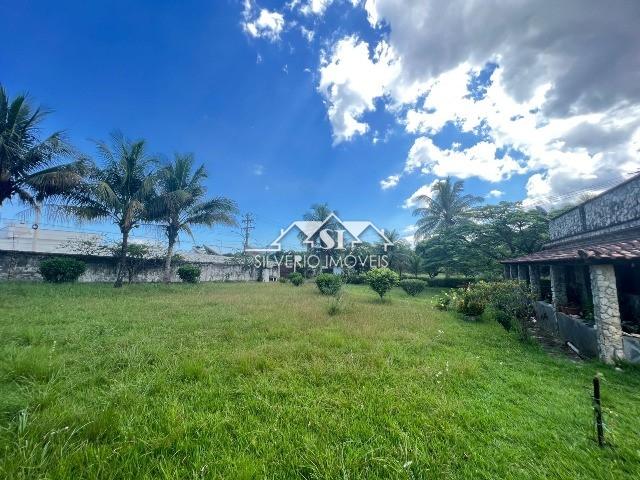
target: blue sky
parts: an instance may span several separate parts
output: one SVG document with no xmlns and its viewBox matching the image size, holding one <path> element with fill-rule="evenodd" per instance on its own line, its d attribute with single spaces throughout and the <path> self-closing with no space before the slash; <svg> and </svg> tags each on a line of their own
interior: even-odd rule
<svg viewBox="0 0 640 480">
<path fill-rule="evenodd" d="M 417 190 L 448 174 L 463 178 L 468 192 L 483 196 L 495 191 L 487 201 L 528 199 L 535 204 L 564 195 L 566 158 L 552 162 L 538 158 L 551 151 L 584 165 L 576 155 L 586 155 L 592 169 L 582 169 L 571 186 L 582 189 L 617 176 L 620 156 L 635 147 L 636 122 L 627 127 L 628 135 L 615 146 L 617 159 L 593 160 L 604 146 L 547 148 L 553 141 L 585 126 L 601 125 L 616 105 L 615 101 L 599 106 L 575 104 L 571 113 L 541 112 L 554 98 L 551 94 L 563 79 L 539 75 L 526 91 L 517 91 L 510 83 L 518 71 L 512 52 L 500 44 L 485 52 L 476 52 L 474 38 L 460 39 L 462 52 L 455 58 L 439 58 L 437 40 L 415 33 L 414 42 L 426 42 L 423 55 L 408 47 L 403 35 L 411 35 L 411 19 L 385 1 L 334 0 L 293 2 L 216 0 L 182 1 L 104 1 L 25 1 L 2 5 L 3 28 L 0 32 L 0 81 L 12 96 L 21 91 L 52 110 L 44 130 L 65 129 L 73 143 L 86 153 L 96 154 L 91 139 L 104 139 L 116 128 L 133 138 L 145 138 L 153 152 L 171 156 L 172 152 L 191 152 L 209 168 L 209 193 L 236 199 L 241 211 L 256 214 L 255 244 L 266 243 L 316 202 L 327 202 L 348 220 L 371 220 L 382 228 L 404 230 L 415 221 L 405 203 Z M 483 90 L 497 77 L 502 75 L 488 96 L 526 114 L 510 117 L 535 116 L 528 128 L 535 132 L 559 118 L 573 122 L 538 141 L 527 143 L 528 131 L 512 133 L 487 99 L 481 109 Z M 469 89 L 456 111 L 446 111 L 448 92 L 433 86 L 455 83 L 447 75 L 465 76 Z M 231 246 L 241 245 L 235 229 L 198 230 L 197 243 Z M 0 213 L 5 221 L 22 208 L 10 205 Z M 393 174 L 400 177 L 384 189 L 380 182 Z M 372 69 L 367 79 L 357 78 L 363 67 Z M 492 163 L 484 165 L 479 157 L 489 151 Z M 341 121 L 346 117 L 354 120 L 350 128 Z M 555 56 L 564 58 L 571 53 L 559 51 Z M 601 179 L 595 171 L 607 172 Z M 107 224 L 92 228 L 107 230 Z"/>
</svg>

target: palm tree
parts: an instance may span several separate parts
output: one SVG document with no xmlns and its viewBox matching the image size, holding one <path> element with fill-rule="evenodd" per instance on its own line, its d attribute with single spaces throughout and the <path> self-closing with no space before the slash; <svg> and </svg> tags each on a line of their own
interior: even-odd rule
<svg viewBox="0 0 640 480">
<path fill-rule="evenodd" d="M 384 231 L 387 238 L 393 245 L 388 252 L 382 253 L 387 255 L 389 268 L 398 272 L 401 277 L 403 271 L 409 268 L 409 258 L 412 252 L 410 246 L 407 241 L 403 239 L 397 230 L 393 229 L 393 230 Z"/>
<path fill-rule="evenodd" d="M 85 220 L 99 220 L 108 219 L 118 226 L 122 236 L 115 287 L 120 287 L 127 268 L 127 257 L 129 236 L 132 229 L 138 227 L 146 216 L 149 203 L 153 197 L 156 175 L 153 169 L 157 162 L 154 157 L 147 154 L 144 140 L 131 141 L 119 133 L 113 133 L 110 146 L 105 142 L 97 142 L 98 153 L 102 160 L 102 165 L 90 165 L 85 181 L 78 186 L 70 197 L 65 210 L 76 217 Z"/>
<path fill-rule="evenodd" d="M 338 212 L 331 209 L 327 203 L 315 203 L 317 204 L 312 204 L 308 211 L 303 214 L 303 220 L 308 221 L 313 221 L 322 222 L 328 218 L 331 214 L 338 215 Z M 301 242 L 307 239 L 306 235 L 302 231 L 297 235 Z M 325 226 L 329 228 L 335 227 L 335 221 L 331 220 Z M 313 249 L 312 245 L 307 245 L 307 249 L 309 250 Z M 314 242 L 317 239 L 313 238 Z"/>
<path fill-rule="evenodd" d="M 172 163 L 161 169 L 158 174 L 158 195 L 152 203 L 149 219 L 157 221 L 166 234 L 168 241 L 168 245 L 164 268 L 164 282 L 170 282 L 171 276 L 171 263 L 175 246 L 181 231 L 193 237 L 191 227 L 197 225 L 204 225 L 210 227 L 216 224 L 237 225 L 234 216 L 238 211 L 235 202 L 223 197 L 217 197 L 210 199 L 205 199 L 206 188 L 202 184 L 207 175 L 203 165 L 192 172 L 194 161 L 193 155 L 182 155 L 176 154 Z"/>
<path fill-rule="evenodd" d="M 60 160 L 74 155 L 73 149 L 65 142 L 62 132 L 54 132 L 43 140 L 39 140 L 38 127 L 48 112 L 38 108 L 33 109 L 24 95 L 20 95 L 10 101 L 3 87 L 0 84 L 0 205 L 15 196 L 25 204 L 35 208 L 45 197 L 64 194 L 82 179 L 82 167 L 84 163 L 80 160 L 61 165 Z"/>
<path fill-rule="evenodd" d="M 483 198 L 467 194 L 463 194 L 464 182 L 459 180 L 454 182 L 449 177 L 436 183 L 432 188 L 433 194 L 429 196 L 425 195 L 418 197 L 418 201 L 426 206 L 415 209 L 413 215 L 421 217 L 416 223 L 417 229 L 415 235 L 416 239 L 422 239 L 433 233 L 443 230 L 469 219 L 472 207 L 481 202 Z"/>
<path fill-rule="evenodd" d="M 321 204 L 313 204 L 310 208 L 308 212 L 303 215 L 303 219 L 306 221 L 324 221 L 329 215 L 333 213 L 337 216 L 337 213 L 330 209 L 327 203 Z"/>
</svg>

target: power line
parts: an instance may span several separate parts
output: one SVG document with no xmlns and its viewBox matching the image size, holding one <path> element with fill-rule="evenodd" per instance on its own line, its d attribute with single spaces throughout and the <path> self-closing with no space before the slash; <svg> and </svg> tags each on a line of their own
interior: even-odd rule
<svg viewBox="0 0 640 480">
<path fill-rule="evenodd" d="M 246 213 L 243 217 L 241 222 L 242 224 L 243 248 L 244 252 L 249 248 L 249 240 L 251 231 L 255 228 L 254 223 L 255 221 L 253 215 L 250 213 Z"/>
<path fill-rule="evenodd" d="M 628 179 L 629 176 L 620 175 L 611 180 L 611 179 L 607 181 L 591 185 L 591 186 L 563 194 L 545 195 L 537 198 L 538 200 L 529 204 L 531 206 L 540 206 L 552 203 L 558 203 L 580 197 L 582 195 L 591 193 L 595 190 L 606 190 L 619 184 Z"/>
</svg>

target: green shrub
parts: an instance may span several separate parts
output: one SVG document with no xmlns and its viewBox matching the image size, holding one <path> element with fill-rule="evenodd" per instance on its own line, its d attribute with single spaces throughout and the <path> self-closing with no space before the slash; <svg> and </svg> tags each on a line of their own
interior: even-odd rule
<svg viewBox="0 0 640 480">
<path fill-rule="evenodd" d="M 422 292 L 426 288 L 426 284 L 423 280 L 415 279 L 404 279 L 399 282 L 400 287 L 408 294 L 412 296 L 415 296 Z"/>
<path fill-rule="evenodd" d="M 383 268 L 375 268 L 366 273 L 367 282 L 369 285 L 380 297 L 382 299 L 386 293 L 390 291 L 393 287 L 397 285 L 399 281 L 399 277 L 397 273 L 385 267 Z"/>
<path fill-rule="evenodd" d="M 444 277 L 437 277 L 435 278 L 430 278 L 426 280 L 428 286 L 434 288 L 464 288 L 475 281 L 472 277 L 452 277 L 448 278 Z"/>
<path fill-rule="evenodd" d="M 183 282 L 190 283 L 198 283 L 201 273 L 201 269 L 197 266 L 193 265 L 184 265 L 179 267 L 177 272 L 179 277 Z"/>
<path fill-rule="evenodd" d="M 483 316 L 494 319 L 508 331 L 513 329 L 517 330 L 523 340 L 528 336 L 526 324 L 532 313 L 531 295 L 525 282 L 513 281 L 487 282 L 481 281 L 467 287 L 463 290 L 457 290 L 454 294 L 450 294 L 448 308 L 452 307 L 462 314 L 470 316 Z"/>
<path fill-rule="evenodd" d="M 341 276 L 327 273 L 322 273 L 316 277 L 316 284 L 321 293 L 325 295 L 333 295 L 337 294 L 340 290 L 342 284 L 342 280 Z"/>
<path fill-rule="evenodd" d="M 281 283 L 287 283 L 288 281 L 287 277 L 281 276 L 278 278 L 278 282 Z"/>
<path fill-rule="evenodd" d="M 298 272 L 292 272 L 288 277 L 289 281 L 295 286 L 299 286 L 303 284 L 304 282 L 304 278 L 302 274 Z"/>
<path fill-rule="evenodd" d="M 441 293 L 436 297 L 435 302 L 435 307 L 439 310 L 449 310 L 453 305 L 457 304 L 458 299 L 455 289 L 450 291 L 446 291 Z"/>
<path fill-rule="evenodd" d="M 343 274 L 343 283 L 352 284 L 365 284 L 366 282 L 366 274 L 362 273 L 350 272 Z"/>
<path fill-rule="evenodd" d="M 79 260 L 72 258 L 55 257 L 55 258 L 46 259 L 40 263 L 39 270 L 45 281 L 53 283 L 74 282 L 86 271 L 86 264 Z"/>
</svg>

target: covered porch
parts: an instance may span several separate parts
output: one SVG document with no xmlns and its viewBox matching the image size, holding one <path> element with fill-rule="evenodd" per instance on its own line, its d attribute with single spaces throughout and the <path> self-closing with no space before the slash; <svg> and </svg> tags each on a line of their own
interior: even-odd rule
<svg viewBox="0 0 640 480">
<path fill-rule="evenodd" d="M 637 236 L 599 243 L 587 243 L 550 249 L 526 256 L 503 261 L 505 278 L 523 281 L 529 285 L 534 302 L 537 320 L 542 327 L 560 337 L 585 356 L 598 358 L 607 363 L 623 360 L 640 363 L 640 241 Z"/>
</svg>

